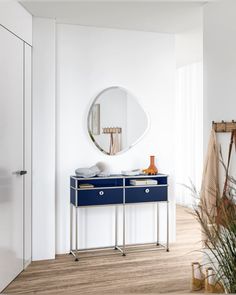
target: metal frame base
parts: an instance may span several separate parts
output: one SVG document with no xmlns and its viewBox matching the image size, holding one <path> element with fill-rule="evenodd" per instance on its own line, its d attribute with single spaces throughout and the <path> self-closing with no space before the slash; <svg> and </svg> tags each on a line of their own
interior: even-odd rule
<svg viewBox="0 0 236 295">
<path fill-rule="evenodd" d="M 155 250 L 158 249 L 166 249 L 167 252 L 169 252 L 169 201 L 166 201 L 167 219 L 167 238 L 166 245 L 159 243 L 159 202 L 156 202 L 157 206 L 157 238 L 155 243 L 130 244 L 126 245 L 126 225 L 125 227 L 126 221 L 126 206 L 130 204 L 125 204 L 125 190 L 123 196 L 123 204 L 115 205 L 115 246 L 101 247 L 97 248 L 83 249 L 78 249 L 78 212 L 79 208 L 77 202 L 77 196 L 78 190 L 76 190 L 76 202 L 75 206 L 71 203 L 70 230 L 70 253 L 75 257 L 75 261 L 79 261 L 78 253 L 82 251 L 98 250 L 105 249 L 110 249 L 119 250 L 122 254 L 122 256 L 126 256 L 126 247 L 139 246 L 151 244 L 155 244 L 156 246 Z M 117 245 L 118 241 L 118 206 L 122 206 L 123 228 L 123 245 Z M 72 240 L 73 230 L 73 206 L 75 209 L 75 250 L 72 249 L 73 239 Z M 131 251 L 132 252 L 139 252 L 141 250 Z M 125 180 L 123 180 L 123 186 L 125 186 Z"/>
<path fill-rule="evenodd" d="M 79 257 L 78 256 L 79 252 L 90 252 L 95 251 L 104 250 L 108 249 L 116 251 L 117 249 L 122 255 L 123 256 L 127 256 L 128 253 L 134 253 L 150 251 L 165 250 L 168 252 L 170 251 L 168 246 L 164 244 L 158 243 L 157 245 L 154 241 L 153 243 L 144 243 L 132 244 L 128 244 L 126 245 L 126 249 L 129 250 L 125 253 L 119 246 L 112 247 L 114 246 L 101 247 L 91 248 L 81 249 L 77 251 L 75 250 L 71 250 L 69 254 L 69 255 L 73 255 L 75 257 L 75 261 L 79 261 Z M 150 249 L 144 248 L 146 249 L 138 249 L 132 250 L 132 248 L 140 246 L 140 247 L 144 246 L 148 246 L 146 245 L 152 245 L 156 247 Z M 109 255 L 110 254 L 106 254 L 105 256 Z"/>
</svg>

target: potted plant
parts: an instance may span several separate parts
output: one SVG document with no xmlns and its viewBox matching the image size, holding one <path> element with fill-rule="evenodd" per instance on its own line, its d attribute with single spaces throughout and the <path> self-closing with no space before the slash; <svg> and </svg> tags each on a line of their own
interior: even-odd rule
<svg viewBox="0 0 236 295">
<path fill-rule="evenodd" d="M 212 207 L 211 211 L 208 210 L 204 200 L 201 199 L 198 204 L 194 208 L 194 214 L 201 226 L 203 237 L 203 247 L 202 251 L 207 257 L 207 266 L 213 269 L 216 276 L 216 284 L 221 285 L 226 293 L 236 293 L 236 204 L 235 200 L 236 196 L 236 178 L 227 175 L 227 190 L 224 191 L 223 198 L 221 195 L 217 195 L 216 207 Z M 191 189 L 195 196 L 199 195 L 193 185 Z M 214 210 L 217 214 L 212 214 Z"/>
</svg>

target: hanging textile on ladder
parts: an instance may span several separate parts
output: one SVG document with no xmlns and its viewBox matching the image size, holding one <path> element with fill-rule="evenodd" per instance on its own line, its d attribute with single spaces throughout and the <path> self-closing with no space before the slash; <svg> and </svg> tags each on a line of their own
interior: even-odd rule
<svg viewBox="0 0 236 295">
<path fill-rule="evenodd" d="M 226 172 L 224 185 L 222 197 L 219 201 L 219 203 L 217 207 L 217 214 L 216 223 L 219 225 L 223 225 L 227 224 L 227 220 L 229 216 L 233 214 L 235 215 L 236 213 L 236 205 L 230 195 L 230 191 L 231 189 L 229 183 L 229 171 L 231 158 L 233 145 L 234 144 L 236 150 L 236 130 L 231 131 L 231 138 L 229 146 L 228 158 L 227 165 L 225 168 Z"/>
<path fill-rule="evenodd" d="M 216 137 L 216 132 L 212 129 L 211 133 L 206 157 L 204 167 L 202 179 L 201 191 L 200 196 L 200 205 L 205 216 L 202 216 L 206 219 L 206 223 L 209 216 L 213 219 L 216 217 L 217 213 L 216 207 L 217 203 L 217 199 L 219 196 L 219 151 L 217 142 Z"/>
</svg>

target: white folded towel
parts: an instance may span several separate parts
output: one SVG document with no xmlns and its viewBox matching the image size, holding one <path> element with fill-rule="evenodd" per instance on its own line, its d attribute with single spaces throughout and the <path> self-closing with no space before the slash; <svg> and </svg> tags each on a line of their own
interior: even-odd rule
<svg viewBox="0 0 236 295">
<path fill-rule="evenodd" d="M 101 173 L 101 170 L 95 165 L 89 168 L 79 168 L 75 170 L 75 174 L 80 177 L 87 178 L 93 177 L 96 176 Z"/>
</svg>

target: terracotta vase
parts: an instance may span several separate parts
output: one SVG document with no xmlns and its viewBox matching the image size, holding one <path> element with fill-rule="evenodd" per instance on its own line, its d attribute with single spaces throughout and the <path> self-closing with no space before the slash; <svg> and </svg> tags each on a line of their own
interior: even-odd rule
<svg viewBox="0 0 236 295">
<path fill-rule="evenodd" d="M 148 168 L 144 170 L 143 169 L 144 173 L 145 173 L 149 175 L 154 175 L 158 174 L 158 170 L 155 165 L 155 156 L 150 156 L 150 164 Z"/>
<path fill-rule="evenodd" d="M 211 267 L 210 267 L 206 269 L 205 287 L 205 293 L 225 293 L 225 292 L 224 288 L 222 284 L 216 280 L 216 275 L 214 271 Z"/>
</svg>

